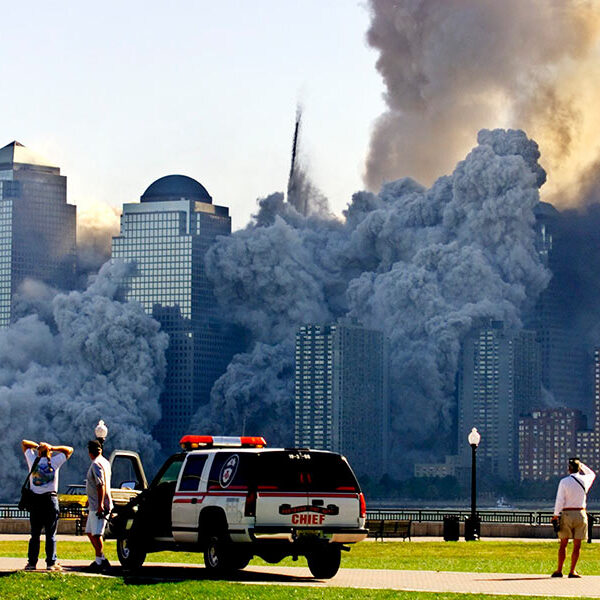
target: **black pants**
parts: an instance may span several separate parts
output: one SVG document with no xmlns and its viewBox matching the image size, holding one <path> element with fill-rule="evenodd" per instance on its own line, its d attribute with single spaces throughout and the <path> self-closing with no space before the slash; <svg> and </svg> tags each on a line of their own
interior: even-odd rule
<svg viewBox="0 0 600 600">
<path fill-rule="evenodd" d="M 45 535 L 45 540 L 46 562 L 48 566 L 55 564 L 57 559 L 56 552 L 56 535 L 58 523 L 59 511 L 58 499 L 55 494 L 48 493 L 35 495 L 34 504 L 30 512 L 31 537 L 29 542 L 28 553 L 28 563 L 34 566 L 37 562 L 40 548 L 40 536 L 43 528 Z"/>
</svg>

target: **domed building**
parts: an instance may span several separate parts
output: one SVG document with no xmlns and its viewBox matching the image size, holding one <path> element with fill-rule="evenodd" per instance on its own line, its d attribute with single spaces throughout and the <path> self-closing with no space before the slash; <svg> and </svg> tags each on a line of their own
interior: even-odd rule
<svg viewBox="0 0 600 600">
<path fill-rule="evenodd" d="M 204 186 L 193 178 L 182 175 L 168 175 L 156 180 L 143 192 L 139 203 L 123 204 L 120 235 L 112 239 L 112 257 L 136 263 L 136 272 L 129 278 L 127 298 L 139 301 L 147 312 L 160 322 L 170 339 L 167 354 L 168 365 L 164 391 L 161 397 L 162 418 L 154 434 L 168 453 L 177 449 L 179 440 L 187 431 L 191 419 L 200 406 L 208 402 L 213 384 L 225 371 L 233 355 L 243 350 L 242 333 L 226 321 L 220 313 L 204 268 L 205 253 L 218 236 L 231 234 L 231 223 L 228 208 L 212 204 L 212 198 Z"/>
</svg>

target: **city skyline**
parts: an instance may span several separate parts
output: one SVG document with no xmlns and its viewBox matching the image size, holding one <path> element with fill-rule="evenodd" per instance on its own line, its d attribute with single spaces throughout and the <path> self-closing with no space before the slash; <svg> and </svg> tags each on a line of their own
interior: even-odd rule
<svg viewBox="0 0 600 600">
<path fill-rule="evenodd" d="M 60 181 L 60 197 L 77 217 L 80 274 L 71 295 L 49 281 L 24 287 L 18 299 L 21 320 L 0 332 L 6 380 L 0 387 L 0 409 L 13 436 L 23 426 L 14 416 L 23 403 L 24 372 L 35 383 L 33 404 L 47 395 L 59 405 L 60 384 L 45 385 L 35 374 L 50 372 L 53 383 L 63 367 L 89 386 L 81 396 L 98 419 L 94 387 L 104 373 L 115 374 L 124 406 L 148 406 L 143 422 L 149 433 L 157 423 L 165 341 L 158 327 L 189 303 L 172 291 L 175 280 L 154 268 L 130 296 L 152 289 L 164 305 L 152 321 L 155 299 L 144 296 L 146 314 L 120 302 L 115 273 L 133 282 L 135 275 L 116 262 L 102 267 L 112 238 L 119 241 L 118 220 L 133 241 L 124 258 L 132 258 L 146 242 L 144 226 L 133 227 L 134 216 L 161 212 L 135 203 L 151 183 L 174 177 L 193 180 L 209 195 L 187 206 L 188 224 L 207 215 L 223 217 L 225 225 L 210 232 L 195 257 L 214 305 L 245 333 L 247 346 L 216 370 L 210 384 L 179 413 L 194 429 L 218 434 L 265 433 L 271 444 L 289 445 L 293 436 L 295 335 L 301 326 L 357 318 L 367 329 L 382 331 L 389 341 L 389 457 L 395 476 L 423 464 L 422 472 L 432 472 L 434 461 L 456 452 L 461 348 L 480 322 L 503 322 L 508 336 L 524 328 L 537 332 L 518 344 L 532 348 L 528 372 L 541 380 L 540 405 L 511 396 L 511 419 L 495 436 L 511 435 L 504 466 L 516 471 L 516 424 L 519 402 L 528 409 L 568 405 L 590 416 L 598 400 L 585 380 L 591 350 L 600 343 L 600 144 L 594 107 L 600 99 L 600 87 L 595 84 L 600 54 L 600 5 L 570 2 L 561 11 L 551 0 L 507 0 L 504 10 L 491 0 L 380 0 L 291 3 L 263 0 L 254 5 L 184 1 L 175 8 L 134 0 L 125 6 L 109 1 L 103 10 L 81 4 L 64 11 L 42 5 L 33 18 L 18 3 L 8 7 L 0 74 L 8 83 L 0 93 L 0 109 L 8 124 L 0 147 L 46 156 Z M 117 332 L 119 310 L 144 327 L 128 339 L 143 364 L 138 345 L 150 348 L 152 369 L 143 381 L 149 390 L 129 390 L 114 349 L 80 369 L 77 340 L 85 339 L 100 353 L 104 324 L 93 319 L 105 311 Z M 8 170 L 0 172 L 0 198 L 9 204 L 18 191 Z M 74 302 L 75 326 L 89 316 L 84 338 L 71 329 L 63 312 Z M 293 177 L 289 177 L 298 102 L 302 120 Z M 46 254 L 32 225 L 28 239 L 40 265 Z M 167 272 L 182 256 L 170 246 L 160 266 Z M 142 445 L 147 432 L 133 424 L 135 444 Z M 577 439 L 597 440 L 600 430 L 590 428 Z M 528 385 L 523 372 L 504 389 Z M 199 331 L 181 330 L 183 348 Z M 494 419 L 484 397 L 472 402 Z M 0 242 L 17 252 L 7 228 Z M 445 472 L 457 467 L 452 459 L 439 467 Z M 190 384 L 182 366 L 180 385 Z"/>
<path fill-rule="evenodd" d="M 143 193 L 143 183 L 168 172 L 200 178 L 236 214 L 232 230 L 242 228 L 257 209 L 256 199 L 287 188 L 296 102 L 304 104 L 305 115 L 301 136 L 302 154 L 316 187 L 328 198 L 331 212 L 339 217 L 355 192 L 367 188 L 377 193 L 382 182 L 408 175 L 428 185 L 438 176 L 448 172 L 473 144 L 479 128 L 520 127 L 541 144 L 543 165 L 550 175 L 541 197 L 561 207 L 587 204 L 598 189 L 594 167 L 598 153 L 594 107 L 599 92 L 594 84 L 600 50 L 599 8 L 578 3 L 561 12 L 550 2 L 515 3 L 515 10 L 498 13 L 494 1 L 425 3 L 421 15 L 412 3 L 380 0 L 289 3 L 263 0 L 253 5 L 182 1 L 175 11 L 157 2 L 105 3 L 101 12 L 82 4 L 61 12 L 40 5 L 32 19 L 18 2 L 5 7 L 5 18 L 14 25 L 3 34 L 1 76 L 12 84 L 0 93 L 0 112 L 10 116 L 5 142 L 15 139 L 56 159 L 70 179 L 70 200 L 80 208 L 80 232 L 91 236 L 97 228 L 116 233 L 121 205 Z M 428 149 L 437 138 L 443 140 L 444 153 Z M 386 154 L 377 165 L 377 148 Z M 380 136 L 387 124 L 391 137 Z M 526 38 L 537 51 L 527 51 Z M 119 167 L 128 163 L 128 177 Z"/>
<path fill-rule="evenodd" d="M 328 196 L 333 211 L 340 215 L 352 193 L 362 188 L 362 174 L 371 125 L 383 109 L 383 86 L 374 66 L 377 57 L 364 40 L 370 17 L 363 3 L 335 0 L 324 5 L 314 0 L 297 5 L 266 0 L 254 4 L 183 2 L 174 10 L 158 2 L 106 3 L 101 12 L 82 4 L 61 12 L 40 4 L 32 20 L 16 3 L 6 7 L 5 18 L 17 25 L 3 35 L 0 76 L 12 82 L 10 94 L 0 92 L 0 111 L 12 117 L 3 131 L 8 143 L 14 139 L 55 160 L 69 177 L 69 195 L 86 225 L 110 223 L 117 232 L 120 207 L 143 193 L 145 183 L 170 172 L 200 179 L 222 203 L 232 208 L 234 230 L 244 227 L 257 208 L 256 199 L 286 188 L 290 164 L 296 105 L 299 101 L 306 107 L 301 139 L 316 184 Z M 43 69 L 37 51 L 44 47 Z M 127 175 L 119 166 L 128 164 Z"/>
</svg>

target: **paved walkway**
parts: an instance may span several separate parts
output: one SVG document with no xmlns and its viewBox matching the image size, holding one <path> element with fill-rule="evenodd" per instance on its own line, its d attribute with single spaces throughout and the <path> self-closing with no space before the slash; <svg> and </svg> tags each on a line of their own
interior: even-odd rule
<svg viewBox="0 0 600 600">
<path fill-rule="evenodd" d="M 342 569 L 332 580 L 315 580 L 306 567 L 266 567 L 250 566 L 229 580 L 243 584 L 323 587 L 346 587 L 351 588 L 441 592 L 472 593 L 519 596 L 559 596 L 600 598 L 600 576 L 590 576 L 579 579 L 553 579 L 546 575 L 473 573 L 361 569 Z M 204 580 L 210 578 L 203 566 L 184 564 L 165 564 L 148 562 L 135 576 L 126 576 L 129 584 L 187 580 Z M 74 560 L 61 560 L 66 574 L 89 576 L 84 570 L 90 561 Z M 22 570 L 25 560 L 12 558 L 0 558 L 0 573 Z M 119 566 L 114 566 L 108 577 L 120 577 L 124 574 Z M 37 565 L 44 567 L 41 560 Z"/>
</svg>

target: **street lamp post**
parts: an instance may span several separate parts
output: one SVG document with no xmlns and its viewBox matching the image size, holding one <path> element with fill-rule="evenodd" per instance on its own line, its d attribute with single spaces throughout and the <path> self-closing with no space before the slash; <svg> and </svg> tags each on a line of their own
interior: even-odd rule
<svg viewBox="0 0 600 600">
<path fill-rule="evenodd" d="M 479 520 L 476 511 L 476 451 L 482 437 L 474 426 L 468 436 L 468 441 L 471 447 L 472 451 L 471 455 L 472 459 L 471 466 L 471 515 L 465 522 L 465 540 L 470 541 L 479 539 L 480 531 Z"/>
</svg>

